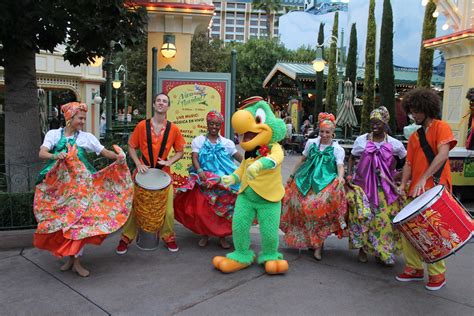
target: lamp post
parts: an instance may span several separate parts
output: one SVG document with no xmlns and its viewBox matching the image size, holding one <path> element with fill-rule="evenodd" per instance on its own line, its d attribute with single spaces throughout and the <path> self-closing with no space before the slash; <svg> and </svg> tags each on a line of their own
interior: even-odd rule
<svg viewBox="0 0 474 316">
<path fill-rule="evenodd" d="M 338 84 L 337 103 L 339 107 L 343 100 L 342 89 L 343 77 L 344 55 L 344 47 L 342 46 L 344 34 L 344 30 L 342 28 L 341 35 L 341 41 L 335 36 L 331 36 L 327 38 L 323 43 L 316 45 L 316 58 L 312 61 L 313 68 L 316 72 L 320 72 L 324 70 L 326 62 L 324 59 L 322 52 L 322 49 L 325 43 L 329 45 L 336 43 L 336 64 L 338 76 Z"/>
<path fill-rule="evenodd" d="M 113 84 L 114 89 L 116 89 L 116 97 L 115 110 L 117 117 L 118 115 L 118 91 L 121 87 L 122 86 L 122 82 L 120 79 L 120 72 L 123 72 L 123 78 L 124 98 L 124 114 L 128 109 L 128 103 L 126 87 L 127 73 L 127 69 L 125 65 L 120 65 L 115 71 L 115 78 L 112 84 Z"/>
<path fill-rule="evenodd" d="M 112 63 L 110 54 L 106 57 L 106 61 L 104 65 L 105 66 L 106 74 L 106 133 L 107 137 L 111 137 L 112 129 L 112 71 L 113 63 Z"/>
</svg>

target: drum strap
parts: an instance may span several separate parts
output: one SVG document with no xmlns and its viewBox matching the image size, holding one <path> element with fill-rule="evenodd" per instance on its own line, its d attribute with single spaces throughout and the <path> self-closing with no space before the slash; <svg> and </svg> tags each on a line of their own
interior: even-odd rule
<svg viewBox="0 0 474 316">
<path fill-rule="evenodd" d="M 423 127 L 420 127 L 417 131 L 419 137 L 420 143 L 420 144 L 427 159 L 429 163 L 430 164 L 431 164 L 435 157 L 435 155 L 432 149 L 428 143 L 426 137 Z M 444 163 L 437 172 L 433 174 L 433 180 L 437 186 L 437 183 L 438 185 L 441 175 L 442 171 L 446 163 Z"/>
<path fill-rule="evenodd" d="M 164 166 L 158 164 L 154 162 L 153 155 L 152 141 L 151 126 L 151 120 L 147 118 L 146 123 L 147 142 L 149 161 L 143 155 L 143 159 L 146 165 L 150 166 L 152 168 L 156 168 L 160 169 Z M 171 122 L 167 120 L 167 123 L 164 134 L 162 140 L 158 156 L 158 158 L 162 158 L 166 145 L 171 127 Z M 148 164 L 148 161 L 152 162 Z"/>
</svg>

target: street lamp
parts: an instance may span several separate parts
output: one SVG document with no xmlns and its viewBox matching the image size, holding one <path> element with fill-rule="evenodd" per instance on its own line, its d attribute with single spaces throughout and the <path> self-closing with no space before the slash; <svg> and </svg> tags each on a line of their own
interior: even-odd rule
<svg viewBox="0 0 474 316">
<path fill-rule="evenodd" d="M 118 119 L 118 91 L 121 87 L 122 86 L 122 82 L 120 79 L 120 72 L 123 72 L 123 77 L 124 97 L 124 113 L 127 111 L 128 107 L 126 86 L 127 72 L 126 66 L 122 65 L 120 65 L 115 71 L 115 77 L 113 82 L 112 83 L 113 88 L 116 90 L 115 112 Z"/>
<path fill-rule="evenodd" d="M 176 54 L 177 50 L 175 44 L 175 36 L 170 34 L 165 34 L 164 37 L 163 44 L 160 50 L 161 53 L 163 57 L 168 58 L 173 58 Z"/>
<path fill-rule="evenodd" d="M 337 99 L 338 107 L 342 102 L 343 98 L 342 94 L 343 72 L 343 68 L 344 64 L 343 57 L 344 57 L 343 48 L 342 44 L 344 40 L 344 31 L 342 28 L 341 33 L 341 41 L 335 36 L 331 36 L 327 38 L 322 44 L 316 44 L 316 58 L 312 61 L 313 68 L 316 72 L 320 72 L 324 70 L 326 62 L 323 58 L 322 53 L 322 49 L 327 41 L 330 46 L 332 44 L 336 44 L 336 59 L 338 76 L 338 90 Z M 340 47 L 337 47 L 338 43 Z"/>
</svg>

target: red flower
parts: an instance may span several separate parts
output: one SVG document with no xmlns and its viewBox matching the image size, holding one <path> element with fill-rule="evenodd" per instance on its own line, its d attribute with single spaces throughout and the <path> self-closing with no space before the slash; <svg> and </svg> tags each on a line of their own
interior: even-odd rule
<svg viewBox="0 0 474 316">
<path fill-rule="evenodd" d="M 258 155 L 261 156 L 265 157 L 266 156 L 270 153 L 270 147 L 269 149 L 268 145 L 265 145 L 261 146 L 258 150 Z"/>
</svg>

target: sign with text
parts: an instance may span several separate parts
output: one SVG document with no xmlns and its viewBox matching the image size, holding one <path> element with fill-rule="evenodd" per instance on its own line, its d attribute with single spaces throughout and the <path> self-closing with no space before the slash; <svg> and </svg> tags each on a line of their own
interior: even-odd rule
<svg viewBox="0 0 474 316">
<path fill-rule="evenodd" d="M 221 135 L 229 138 L 230 126 L 229 122 L 230 115 L 229 111 L 230 107 L 230 74 L 220 73 L 199 73 L 165 72 L 158 72 L 158 91 L 166 93 L 170 97 L 171 105 L 166 118 L 177 125 L 186 141 L 184 157 L 173 165 L 171 170 L 172 174 L 173 182 L 178 186 L 184 183 L 188 176 L 188 169 L 192 166 L 191 153 L 191 142 L 196 137 L 207 132 L 206 116 L 210 110 L 214 110 L 218 111 L 225 117 L 225 123 L 221 131 Z"/>
</svg>

